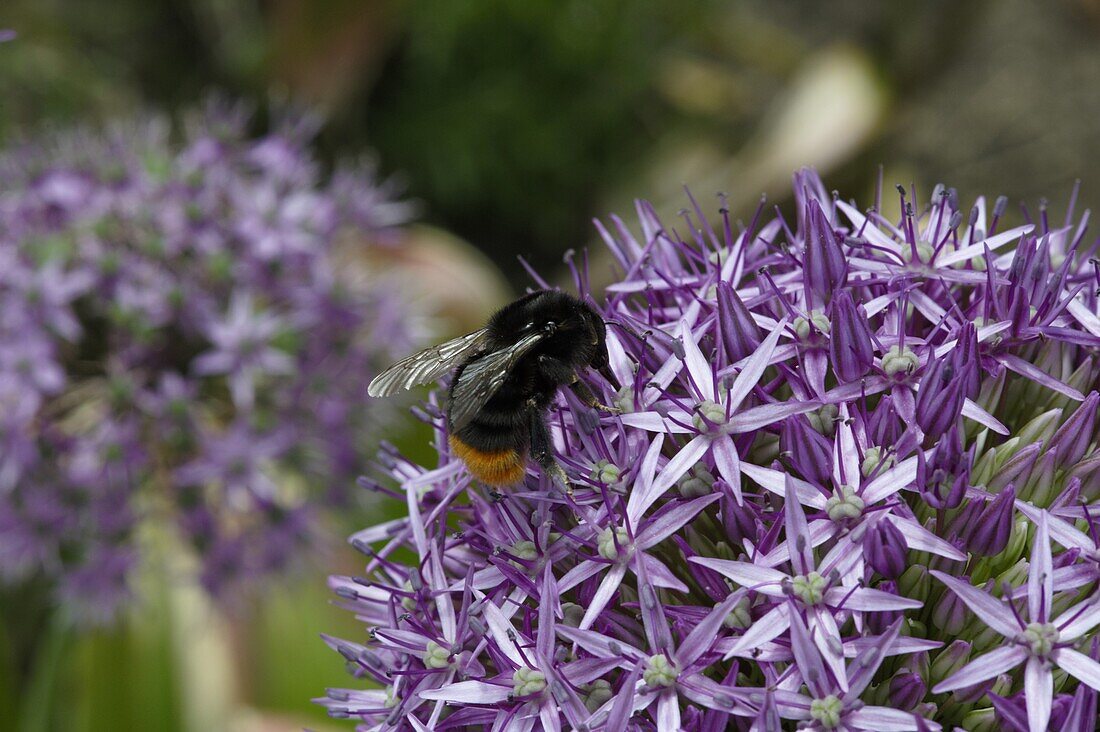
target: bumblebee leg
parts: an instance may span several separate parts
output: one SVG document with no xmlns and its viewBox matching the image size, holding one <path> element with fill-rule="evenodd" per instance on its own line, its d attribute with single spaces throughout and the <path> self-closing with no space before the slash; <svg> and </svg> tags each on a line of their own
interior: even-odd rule
<svg viewBox="0 0 1100 732">
<path fill-rule="evenodd" d="M 539 464 L 545 474 L 553 480 L 559 481 L 565 489 L 567 494 L 571 496 L 574 488 L 564 470 L 554 457 L 552 439 L 548 428 L 538 410 L 531 408 L 529 412 L 529 425 L 531 441 L 531 456 L 534 461 Z"/>
<path fill-rule="evenodd" d="M 557 358 L 543 354 L 538 357 L 539 371 L 547 378 L 558 384 L 569 384 L 577 379 L 574 368 Z"/>
<path fill-rule="evenodd" d="M 569 386 L 577 396 L 588 406 L 603 412 L 611 414 L 618 414 L 622 411 L 618 408 L 602 404 L 588 386 L 574 374 L 574 380 Z"/>
</svg>

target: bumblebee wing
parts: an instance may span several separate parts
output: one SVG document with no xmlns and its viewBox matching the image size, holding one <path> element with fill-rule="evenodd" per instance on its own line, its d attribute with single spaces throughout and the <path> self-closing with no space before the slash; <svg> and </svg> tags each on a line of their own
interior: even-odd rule
<svg viewBox="0 0 1100 732">
<path fill-rule="evenodd" d="M 482 329 L 433 346 L 405 358 L 388 368 L 372 380 L 368 387 L 368 394 L 373 397 L 385 397 L 412 387 L 433 382 L 457 365 L 461 361 L 484 347 L 488 341 L 486 329 Z"/>
<path fill-rule="evenodd" d="M 530 334 L 507 348 L 491 352 L 472 361 L 462 370 L 452 391 L 449 413 L 450 425 L 453 432 L 460 429 L 468 423 L 485 405 L 500 388 L 517 362 L 535 345 L 544 337 L 542 332 Z"/>
</svg>

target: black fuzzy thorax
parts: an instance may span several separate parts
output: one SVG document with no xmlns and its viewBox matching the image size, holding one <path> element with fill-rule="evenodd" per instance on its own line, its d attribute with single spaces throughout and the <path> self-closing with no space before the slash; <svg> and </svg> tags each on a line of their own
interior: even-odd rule
<svg viewBox="0 0 1100 732">
<path fill-rule="evenodd" d="M 508 348 L 533 331 L 540 331 L 552 322 L 557 328 L 518 361 L 501 387 L 470 422 L 457 432 L 456 436 L 468 445 L 484 451 L 515 450 L 526 455 L 531 445 L 531 419 L 542 419 L 559 388 L 572 382 L 574 372 L 585 368 L 606 366 L 607 360 L 604 323 L 599 314 L 583 301 L 559 291 L 540 291 L 528 295 L 498 310 L 489 320 L 487 353 Z M 464 368 L 480 356 L 475 356 L 459 367 L 452 384 L 456 383 Z"/>
</svg>

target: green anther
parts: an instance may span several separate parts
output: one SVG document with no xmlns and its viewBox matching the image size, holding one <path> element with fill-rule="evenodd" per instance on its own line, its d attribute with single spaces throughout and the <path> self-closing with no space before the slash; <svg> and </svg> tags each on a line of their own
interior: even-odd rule
<svg viewBox="0 0 1100 732">
<path fill-rule="evenodd" d="M 402 597 L 401 602 L 402 606 L 408 611 L 413 612 L 416 608 L 416 600 L 412 597 Z M 406 580 L 402 586 L 404 590 L 410 593 L 414 593 L 414 589 L 410 581 Z"/>
<path fill-rule="evenodd" d="M 678 481 L 678 488 L 682 497 L 689 498 L 695 498 L 712 494 L 715 478 L 702 463 L 698 463 Z"/>
<path fill-rule="evenodd" d="M 725 407 L 710 400 L 705 400 L 698 405 L 693 416 L 693 423 L 697 430 L 701 432 L 706 432 L 712 429 L 712 425 L 722 425 L 726 423 L 726 411 Z"/>
<path fill-rule="evenodd" d="M 847 519 L 858 518 L 863 512 L 865 505 L 864 500 L 858 495 L 853 487 L 845 485 L 841 489 L 840 494 L 831 496 L 826 503 L 826 510 L 830 519 L 835 522 Z"/>
<path fill-rule="evenodd" d="M 561 605 L 563 616 L 561 622 L 563 625 L 571 627 L 578 627 L 583 619 L 585 612 L 585 608 L 575 603 L 566 602 Z"/>
<path fill-rule="evenodd" d="M 620 558 L 620 549 L 625 553 L 629 539 L 626 529 L 622 527 L 618 527 L 614 529 L 609 527 L 600 532 L 598 539 L 598 553 L 607 560 L 615 560 Z"/>
<path fill-rule="evenodd" d="M 424 663 L 426 667 L 433 669 L 443 669 L 450 666 L 450 651 L 433 641 L 428 641 L 424 658 Z"/>
<path fill-rule="evenodd" d="M 893 455 L 888 456 L 884 462 L 882 456 L 882 448 L 878 446 L 873 446 L 864 451 L 864 458 L 861 464 L 861 473 L 863 477 L 868 477 L 881 467 L 884 470 L 888 469 L 893 466 L 896 461 Z"/>
<path fill-rule="evenodd" d="M 806 575 L 796 575 L 791 582 L 792 591 L 805 605 L 810 606 L 819 604 L 823 601 L 825 592 L 827 588 L 827 579 L 817 572 L 813 571 Z"/>
<path fill-rule="evenodd" d="M 630 386 L 625 386 L 618 391 L 612 401 L 611 406 L 617 407 L 623 414 L 634 412 L 634 389 Z"/>
<path fill-rule="evenodd" d="M 617 483 L 621 474 L 621 470 L 617 465 L 606 460 L 600 460 L 595 463 L 590 473 L 590 477 L 597 482 L 609 485 Z"/>
<path fill-rule="evenodd" d="M 834 404 L 826 404 L 817 410 L 805 414 L 812 428 L 824 435 L 831 436 L 835 433 L 835 425 L 838 415 L 838 407 Z"/>
<path fill-rule="evenodd" d="M 533 541 L 522 540 L 517 542 L 510 548 L 509 553 L 518 559 L 529 561 L 534 561 L 538 556 L 537 548 Z"/>
<path fill-rule="evenodd" d="M 738 601 L 730 612 L 723 621 L 723 625 L 728 629 L 744 629 L 748 628 L 752 621 L 750 612 L 751 606 L 747 596 Z"/>
<path fill-rule="evenodd" d="M 614 696 L 610 683 L 603 679 L 598 679 L 588 686 L 585 691 L 584 700 L 585 707 L 590 713 L 595 712 L 601 706 Z"/>
<path fill-rule="evenodd" d="M 821 311 L 817 310 L 812 310 L 808 319 L 804 317 L 800 316 L 795 319 L 792 324 L 798 337 L 803 340 L 809 338 L 811 333 L 811 322 L 814 329 L 817 333 L 826 334 L 830 333 L 830 322 L 826 315 Z"/>
<path fill-rule="evenodd" d="M 932 246 L 926 242 L 917 242 L 916 251 L 916 258 L 914 261 L 914 254 L 912 246 L 903 246 L 901 252 L 903 259 L 907 262 L 911 262 L 916 261 L 925 263 L 930 261 L 934 250 Z"/>
<path fill-rule="evenodd" d="M 893 376 L 899 373 L 908 373 L 918 368 L 920 364 L 919 357 L 908 347 L 900 348 L 896 345 L 892 345 L 882 358 L 882 369 L 889 376 Z"/>
<path fill-rule="evenodd" d="M 818 722 L 824 729 L 833 729 L 839 726 L 841 722 L 841 717 L 843 710 L 843 705 L 840 699 L 835 695 L 830 694 L 822 699 L 815 699 L 811 701 L 810 710 L 810 717 Z"/>
<path fill-rule="evenodd" d="M 1054 646 L 1059 641 L 1059 631 L 1052 623 L 1030 623 L 1022 634 L 1022 639 L 1030 648 L 1032 653 L 1041 657 L 1045 657 L 1052 651 Z"/>
<path fill-rule="evenodd" d="M 646 684 L 651 687 L 668 687 L 674 685 L 679 674 L 664 654 L 659 654 L 650 657 L 648 661 L 647 667 L 643 673 L 643 679 Z"/>
<path fill-rule="evenodd" d="M 518 697 L 528 696 L 542 692 L 547 686 L 544 674 L 540 671 L 529 668 L 523 667 L 516 670 L 513 674 L 513 694 Z"/>
</svg>

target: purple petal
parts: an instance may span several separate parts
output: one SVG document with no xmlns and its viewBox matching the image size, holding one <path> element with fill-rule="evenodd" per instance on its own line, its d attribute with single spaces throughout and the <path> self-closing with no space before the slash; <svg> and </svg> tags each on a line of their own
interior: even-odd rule
<svg viewBox="0 0 1100 732">
<path fill-rule="evenodd" d="M 726 436 L 719 436 L 712 441 L 712 453 L 716 467 L 721 476 L 731 488 L 737 505 L 743 505 L 741 481 L 740 459 L 733 438 Z"/>
<path fill-rule="evenodd" d="M 821 406 L 820 402 L 791 400 L 786 402 L 774 403 L 752 408 L 733 415 L 726 426 L 733 433 L 739 434 L 756 430 L 795 415 L 813 411 Z"/>
<path fill-rule="evenodd" d="M 965 604 L 988 625 L 1003 636 L 1013 638 L 1022 630 L 1010 609 L 1001 601 L 974 587 L 966 582 L 936 570 L 930 570 L 931 574 L 945 584 L 961 598 Z"/>
<path fill-rule="evenodd" d="M 728 659 L 734 656 L 745 656 L 751 658 L 755 649 L 783 634 L 790 627 L 790 605 L 784 602 L 775 607 L 759 619 L 753 622 L 744 635 L 739 638 L 727 652 L 724 658 Z"/>
<path fill-rule="evenodd" d="M 1100 318 L 1094 313 L 1079 299 L 1076 298 L 1068 304 L 1067 311 L 1090 333 L 1095 336 L 1100 337 Z"/>
<path fill-rule="evenodd" d="M 1048 729 L 1052 706 L 1053 686 L 1052 670 L 1046 660 L 1034 656 L 1028 659 L 1024 675 L 1026 699 L 1029 723 L 1032 732 L 1041 732 Z"/>
<path fill-rule="evenodd" d="M 912 550 L 930 552 L 957 561 L 966 561 L 966 555 L 949 543 L 918 524 L 915 520 L 892 514 L 888 514 L 885 519 L 893 524 L 902 534 L 905 538 L 908 548 Z"/>
<path fill-rule="evenodd" d="M 675 653 L 673 660 L 682 669 L 691 665 L 698 657 L 711 648 L 718 638 L 718 634 L 726 618 L 744 593 L 732 593 L 726 600 L 715 607 L 707 616 L 703 618 L 680 644 Z"/>
<path fill-rule="evenodd" d="M 1100 663 L 1085 655 L 1070 648 L 1059 648 L 1050 656 L 1058 666 L 1093 689 L 1100 691 Z"/>
<path fill-rule="evenodd" d="M 472 680 L 453 683 L 436 689 L 417 692 L 420 698 L 428 700 L 452 701 L 465 704 L 493 704 L 506 701 L 513 691 L 511 686 L 492 684 L 480 681 Z"/>
<path fill-rule="evenodd" d="M 663 563 L 652 555 L 640 552 L 635 555 L 635 560 L 644 563 L 646 572 L 655 586 L 685 593 L 689 592 L 689 588 Z"/>
<path fill-rule="evenodd" d="M 787 574 L 768 568 L 745 562 L 704 557 L 690 557 L 689 561 L 711 569 L 720 573 L 743 587 L 776 597 L 783 597 L 783 593 L 779 588 L 780 583 L 789 578 Z"/>
<path fill-rule="evenodd" d="M 842 586 L 830 588 L 825 594 L 825 603 L 831 607 L 866 612 L 879 612 L 921 608 L 922 602 L 872 588 L 851 588 Z"/>
<path fill-rule="evenodd" d="M 731 413 L 737 412 L 745 398 L 757 384 L 767 367 L 781 335 L 787 324 L 787 318 L 783 318 L 748 359 L 729 390 L 728 403 Z"/>
<path fill-rule="evenodd" d="M 819 650 L 799 612 L 791 611 L 789 615 L 791 649 L 798 669 L 812 695 L 817 698 L 821 698 L 831 691 L 831 684 Z"/>
<path fill-rule="evenodd" d="M 985 410 L 967 397 L 963 402 L 963 406 L 961 412 L 962 416 L 972 420 L 984 426 L 998 434 L 1005 435 L 1009 435 L 1009 429 L 1002 423 Z"/>
<path fill-rule="evenodd" d="M 656 719 L 658 732 L 681 732 L 681 722 L 678 696 L 674 688 L 669 688 L 659 694 L 657 705 L 657 715 Z"/>
<path fill-rule="evenodd" d="M 862 649 L 849 667 L 849 688 L 844 701 L 853 701 L 859 698 L 870 683 L 887 655 L 887 651 L 894 645 L 899 633 L 901 622 L 900 618 L 895 620 L 884 634 L 874 639 L 875 643 Z"/>
<path fill-rule="evenodd" d="M 983 255 L 986 247 L 991 251 L 1018 239 L 1022 236 L 1029 233 L 1035 228 L 1032 224 L 1017 227 L 987 238 L 981 241 L 941 255 L 936 257 L 934 263 L 936 267 L 944 268 L 959 262 L 963 262 Z"/>
<path fill-rule="evenodd" d="M 679 424 L 654 411 L 634 412 L 620 415 L 619 419 L 625 425 L 657 433 L 687 434 L 693 430 L 682 425 L 691 423 L 691 416 L 684 413 L 686 419 Z"/>
<path fill-rule="evenodd" d="M 686 444 L 665 466 L 655 479 L 652 489 L 654 499 L 662 495 L 678 481 L 690 468 L 694 466 L 710 447 L 710 437 L 706 435 L 698 435 Z"/>
<path fill-rule="evenodd" d="M 827 519 L 815 519 L 809 526 L 810 540 L 809 544 L 811 548 L 816 548 L 835 536 L 841 531 L 839 525 Z M 755 560 L 759 566 L 772 567 L 791 561 L 790 542 L 785 540 L 763 557 L 759 557 Z M 829 554 L 822 561 L 819 569 L 823 572 L 831 571 L 833 567 L 829 566 Z M 852 549 L 852 542 L 848 541 L 848 555 L 858 555 L 859 548 Z M 841 557 L 836 556 L 837 563 L 849 564 L 851 562 L 840 562 Z M 836 547 L 830 551 L 830 556 L 840 545 L 839 541 Z M 847 574 L 845 570 L 842 574 Z"/>
<path fill-rule="evenodd" d="M 971 686 L 987 679 L 993 678 L 1015 667 L 1028 658 L 1028 651 L 1020 645 L 1014 645 L 1003 646 L 972 660 L 945 680 L 936 685 L 933 689 L 933 693 L 941 693 Z"/>
<path fill-rule="evenodd" d="M 592 598 L 578 627 L 582 630 L 588 629 L 603 611 L 625 577 L 626 565 L 619 563 L 615 563 L 604 577 Z"/>
<path fill-rule="evenodd" d="M 833 477 L 835 485 L 839 486 L 843 485 L 858 486 L 861 478 L 861 471 L 859 455 L 848 411 L 847 404 L 840 404 L 833 448 Z M 865 501 L 869 500 L 864 496 Z"/>
<path fill-rule="evenodd" d="M 679 503 L 668 509 L 663 509 L 652 517 L 635 539 L 635 544 L 639 549 L 644 550 L 652 547 L 670 536 L 694 518 L 707 506 L 720 498 L 720 494 L 715 493 Z"/>
<path fill-rule="evenodd" d="M 664 434 L 657 434 L 652 441 L 643 459 L 636 478 L 634 489 L 631 491 L 627 506 L 627 516 L 634 525 L 640 523 L 642 517 L 649 508 L 662 495 L 654 489 L 659 461 L 664 440 Z"/>
<path fill-rule="evenodd" d="M 793 484 L 799 501 L 804 505 L 820 510 L 825 508 L 827 499 L 821 492 L 810 483 L 773 469 L 761 467 L 749 462 L 745 462 L 740 465 L 741 472 L 767 490 L 779 496 L 785 496 L 787 479 Z"/>
<path fill-rule="evenodd" d="M 559 592 L 563 593 L 571 589 L 577 585 L 600 572 L 608 566 L 605 563 L 588 560 L 584 560 L 572 568 L 562 576 L 558 583 Z"/>
<path fill-rule="evenodd" d="M 490 633 L 495 643 L 505 655 L 518 666 L 528 665 L 517 645 L 518 636 L 514 627 L 497 606 L 490 601 L 486 601 L 483 606 L 482 612 L 488 624 Z"/>
<path fill-rule="evenodd" d="M 638 681 L 641 676 L 643 664 L 639 662 L 630 672 L 623 681 L 619 692 L 616 696 L 611 712 L 606 725 L 607 732 L 626 732 L 631 717 L 634 712 L 634 703 L 636 699 L 635 691 Z"/>
<path fill-rule="evenodd" d="M 708 399 L 717 401 L 718 397 L 714 390 L 715 382 L 714 370 L 699 348 L 696 339 L 688 323 L 682 320 L 680 324 L 680 336 L 684 349 L 684 362 L 691 380 L 700 399 Z"/>
<path fill-rule="evenodd" d="M 844 721 L 855 729 L 872 730 L 876 732 L 904 732 L 920 729 L 916 716 L 912 713 L 879 706 L 867 706 L 845 715 Z M 937 723 L 925 720 L 926 729 L 933 730 L 940 730 L 941 726 Z"/>
<path fill-rule="evenodd" d="M 579 629 L 564 625 L 557 625 L 556 630 L 560 636 L 582 648 L 588 653 L 599 658 L 620 658 L 625 669 L 629 663 L 646 659 L 648 655 L 626 642 L 611 638 L 595 631 Z M 615 647 L 615 654 L 610 650 Z"/>
<path fill-rule="evenodd" d="M 801 505 L 797 499 L 797 492 L 794 486 L 788 479 L 785 495 L 786 499 L 784 506 L 786 539 L 790 549 L 793 566 L 797 574 L 806 575 L 815 568 L 811 540 L 805 515 Z"/>
<path fill-rule="evenodd" d="M 1014 505 L 1031 521 L 1038 524 L 1040 514 L 1047 513 L 1047 522 L 1049 534 L 1052 539 L 1067 549 L 1077 548 L 1084 552 L 1090 552 L 1095 551 L 1096 545 L 1090 538 L 1071 524 L 1036 507 L 1032 504 L 1018 499 Z"/>
<path fill-rule="evenodd" d="M 997 358 L 1008 368 L 1039 384 L 1064 395 L 1076 401 L 1084 401 L 1085 397 L 1081 392 L 1048 374 L 1032 364 L 1013 354 L 1001 354 Z"/>
<path fill-rule="evenodd" d="M 870 481 L 860 494 L 866 505 L 870 506 L 878 503 L 884 499 L 913 484 L 916 479 L 919 461 L 917 457 L 913 456 L 899 463 Z"/>
<path fill-rule="evenodd" d="M 1029 617 L 1032 622 L 1047 622 L 1050 613 L 1053 596 L 1053 572 L 1049 533 L 1046 511 L 1039 514 L 1036 533 L 1034 538 L 1028 577 L 1028 601 Z"/>
<path fill-rule="evenodd" d="M 843 691 L 848 692 L 848 679 L 845 668 L 845 662 L 839 627 L 830 609 L 822 606 L 813 606 L 807 611 L 808 627 L 812 639 L 819 651 L 820 656 L 832 673 L 838 687 Z"/>
<path fill-rule="evenodd" d="M 1094 595 L 1069 608 L 1063 612 L 1056 623 L 1059 628 L 1059 634 L 1060 640 L 1067 641 L 1075 640 L 1083 635 L 1100 623 L 1100 598 Z"/>
</svg>

